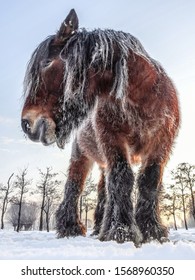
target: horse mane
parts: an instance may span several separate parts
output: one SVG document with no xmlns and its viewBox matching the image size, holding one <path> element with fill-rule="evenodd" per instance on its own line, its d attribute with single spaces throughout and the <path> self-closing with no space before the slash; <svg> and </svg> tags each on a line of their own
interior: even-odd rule
<svg viewBox="0 0 195 280">
<path fill-rule="evenodd" d="M 92 68 L 95 71 L 94 75 L 99 73 L 103 74 L 105 70 L 111 70 L 114 74 L 114 81 L 110 92 L 111 96 L 114 92 L 116 98 L 122 98 L 128 85 L 128 66 L 127 64 L 130 51 L 134 54 L 141 56 L 150 63 L 156 64 L 149 56 L 137 38 L 127 33 L 120 31 L 116 31 L 108 29 L 104 30 L 98 29 L 89 32 L 85 29 L 82 29 L 72 37 L 69 40 L 65 45 L 63 50 L 61 53 L 61 57 L 64 62 L 65 67 L 64 78 L 65 85 L 64 92 L 65 99 L 74 94 L 84 94 L 87 83 L 87 77 L 88 69 Z"/>
<path fill-rule="evenodd" d="M 128 59 L 131 51 L 132 56 L 135 54 L 141 57 L 156 68 L 158 72 L 162 72 L 163 70 L 157 61 L 151 58 L 145 50 L 139 40 L 130 34 L 120 31 L 116 31 L 108 29 L 104 30 L 96 29 L 92 31 L 88 31 L 83 28 L 70 37 L 61 51 L 60 57 L 64 64 L 64 102 L 71 96 L 79 94 L 81 97 L 85 92 L 88 81 L 88 71 L 91 67 L 94 71 L 94 75 L 101 73 L 103 75 L 106 70 L 110 70 L 114 75 L 113 84 L 109 95 L 115 94 L 115 98 L 122 98 L 128 85 L 128 79 L 129 75 L 128 70 Z M 48 58 L 50 44 L 55 39 L 55 34 L 46 38 L 35 50 L 32 55 L 28 65 L 24 81 L 24 92 L 26 96 L 30 93 L 32 97 L 36 97 L 36 91 L 39 85 L 40 79 L 40 61 Z"/>
</svg>

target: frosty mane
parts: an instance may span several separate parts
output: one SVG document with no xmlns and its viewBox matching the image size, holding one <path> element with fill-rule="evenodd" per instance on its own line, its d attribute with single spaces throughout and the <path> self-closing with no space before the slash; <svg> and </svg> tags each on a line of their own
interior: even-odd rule
<svg viewBox="0 0 195 280">
<path fill-rule="evenodd" d="M 82 97 L 87 86 L 88 78 L 88 71 L 90 68 L 94 70 L 94 75 L 102 73 L 102 76 L 107 69 L 113 73 L 113 83 L 110 94 L 115 94 L 115 97 L 120 98 L 124 96 L 126 88 L 128 84 L 128 67 L 127 62 L 130 55 L 136 54 L 144 59 L 149 63 L 154 65 L 160 71 L 159 65 L 155 60 L 151 59 L 137 38 L 127 33 L 121 32 L 123 31 L 105 30 L 98 29 L 91 31 L 87 31 L 85 28 L 80 30 L 67 40 L 59 55 L 64 64 L 64 99 L 65 101 L 71 96 L 79 94 Z M 42 42 L 34 51 L 28 65 L 24 81 L 24 90 L 25 96 L 31 95 L 32 98 L 36 97 L 36 91 L 40 84 L 40 76 L 41 62 L 48 59 L 50 46 L 56 35 L 52 35 Z"/>
<path fill-rule="evenodd" d="M 65 100 L 75 93 L 84 94 L 87 83 L 87 76 L 89 67 L 94 69 L 96 75 L 101 72 L 102 76 L 105 70 L 110 70 L 114 75 L 114 82 L 110 94 L 115 93 L 116 98 L 122 97 L 127 86 L 128 82 L 128 68 L 127 63 L 130 50 L 147 60 L 151 62 L 151 60 L 139 41 L 131 35 L 123 32 L 122 31 L 106 30 L 97 29 L 90 32 L 82 28 L 82 30 L 74 35 L 66 44 L 61 54 L 61 58 L 64 62 L 65 67 L 64 78 L 64 92 Z"/>
</svg>

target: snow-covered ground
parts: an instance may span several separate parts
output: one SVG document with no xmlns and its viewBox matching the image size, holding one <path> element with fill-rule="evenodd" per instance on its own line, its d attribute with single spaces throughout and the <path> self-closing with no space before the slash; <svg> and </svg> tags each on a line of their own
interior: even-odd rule
<svg viewBox="0 0 195 280">
<path fill-rule="evenodd" d="M 56 239 L 55 232 L 42 232 L 36 231 L 22 232 L 18 233 L 13 231 L 3 230 L 0 231 L 0 260 L 17 260 L 21 259 L 32 260 L 47 260 L 52 259 L 61 260 L 65 259 L 68 260 L 89 259 L 94 260 L 101 259 L 129 260 L 127 259 L 138 260 L 140 259 L 145 260 L 153 259 L 154 260 L 177 260 L 182 259 L 191 260 L 195 260 L 195 228 L 187 230 L 181 229 L 177 231 L 171 229 L 169 237 L 170 241 L 162 245 L 155 242 L 143 245 L 139 248 L 136 248 L 131 241 L 123 244 L 118 244 L 113 241 L 105 242 L 101 242 L 88 234 L 87 237 L 80 237 L 65 239 Z"/>
</svg>

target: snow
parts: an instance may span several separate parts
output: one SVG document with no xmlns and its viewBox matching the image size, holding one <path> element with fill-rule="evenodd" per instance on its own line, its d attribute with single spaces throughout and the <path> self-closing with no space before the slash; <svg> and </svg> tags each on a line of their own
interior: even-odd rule
<svg viewBox="0 0 195 280">
<path fill-rule="evenodd" d="M 132 242 L 127 242 L 122 244 L 118 244 L 114 241 L 104 242 L 100 242 L 97 238 L 91 237 L 89 233 L 86 237 L 82 237 L 57 239 L 54 231 L 47 233 L 48 232 L 30 231 L 24 232 L 22 231 L 18 233 L 10 230 L 0 230 L 0 260 L 7 260 L 56 260 L 95 260 L 99 259 L 103 260 L 141 260 L 179 260 L 183 259 L 190 260 L 195 260 L 195 228 L 188 229 L 190 230 L 180 229 L 178 231 L 170 230 L 169 236 L 170 242 L 162 244 L 153 241 L 138 248 L 135 247 Z"/>
</svg>

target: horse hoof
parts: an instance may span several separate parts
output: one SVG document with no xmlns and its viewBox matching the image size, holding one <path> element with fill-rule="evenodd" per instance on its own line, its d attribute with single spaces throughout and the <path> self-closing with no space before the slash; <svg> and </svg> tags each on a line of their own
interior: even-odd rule
<svg viewBox="0 0 195 280">
<path fill-rule="evenodd" d="M 86 236 L 86 231 L 85 227 L 81 224 L 80 226 L 79 224 L 74 226 L 73 226 L 69 228 L 70 227 L 61 227 L 61 228 L 57 230 L 57 238 L 62 238 L 67 237 L 67 238 L 71 237 L 82 236 Z"/>
<path fill-rule="evenodd" d="M 95 230 L 89 235 L 92 236 L 98 236 L 99 234 L 99 230 Z"/>
<path fill-rule="evenodd" d="M 130 240 L 130 236 L 129 236 L 128 232 L 127 232 L 121 227 L 117 227 L 119 228 L 116 228 L 112 234 L 113 234 L 113 238 L 112 239 L 116 241 L 118 243 L 124 243 L 126 241 Z"/>
<path fill-rule="evenodd" d="M 163 243 L 168 241 L 168 231 L 166 227 L 162 225 L 158 224 L 154 224 L 151 220 L 151 222 L 148 222 L 144 229 L 142 226 L 141 231 L 143 238 L 142 243 L 149 243 L 153 241 L 160 242 L 158 243 Z"/>
<path fill-rule="evenodd" d="M 161 237 L 159 241 L 161 243 L 170 242 L 170 239 L 167 237 Z"/>
<path fill-rule="evenodd" d="M 126 242 L 131 241 L 135 243 L 135 235 L 131 229 L 132 228 L 130 228 L 126 226 L 119 226 L 112 229 L 106 233 L 100 235 L 99 238 L 100 241 L 110 241 L 112 240 L 117 242 L 118 243 L 122 243 Z"/>
</svg>

